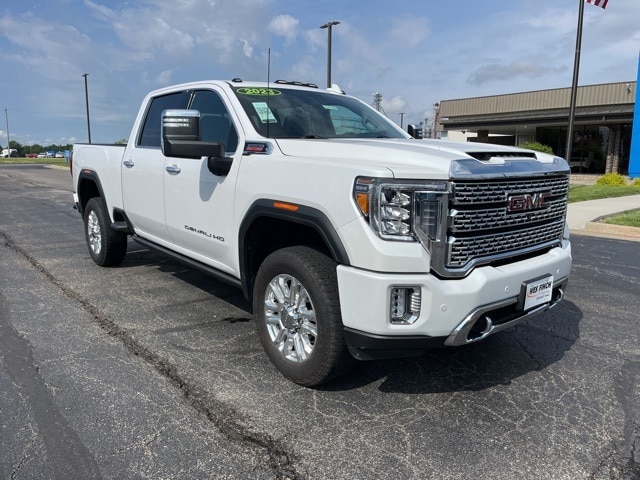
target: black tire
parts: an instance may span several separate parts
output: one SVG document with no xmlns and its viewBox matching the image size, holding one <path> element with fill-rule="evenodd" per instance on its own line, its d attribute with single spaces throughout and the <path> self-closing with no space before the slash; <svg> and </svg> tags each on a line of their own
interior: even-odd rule
<svg viewBox="0 0 640 480">
<path fill-rule="evenodd" d="M 84 224 L 85 236 L 90 255 L 96 264 L 106 267 L 120 265 L 124 258 L 127 248 L 127 235 L 113 230 L 110 226 L 111 222 L 104 202 L 101 197 L 93 197 L 87 203 L 84 213 Z"/>
<path fill-rule="evenodd" d="M 270 360 L 283 375 L 298 384 L 309 387 L 319 386 L 347 372 L 355 361 L 345 346 L 337 283 L 336 263 L 325 255 L 308 247 L 296 246 L 278 250 L 267 257 L 260 267 L 255 282 L 253 293 L 253 306 L 259 338 Z"/>
</svg>

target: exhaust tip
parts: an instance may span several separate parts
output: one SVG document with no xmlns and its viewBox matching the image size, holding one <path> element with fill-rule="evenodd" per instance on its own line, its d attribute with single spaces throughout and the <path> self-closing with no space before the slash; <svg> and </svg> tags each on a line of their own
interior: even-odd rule
<svg viewBox="0 0 640 480">
<path fill-rule="evenodd" d="M 492 328 L 493 324 L 492 320 L 486 315 L 481 315 L 473 324 L 467 335 L 467 341 L 470 342 L 481 338 L 489 334 Z"/>
</svg>

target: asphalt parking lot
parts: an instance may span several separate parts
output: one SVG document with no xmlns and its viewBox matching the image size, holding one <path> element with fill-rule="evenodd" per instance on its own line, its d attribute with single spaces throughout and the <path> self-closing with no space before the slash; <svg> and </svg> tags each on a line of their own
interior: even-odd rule
<svg viewBox="0 0 640 480">
<path fill-rule="evenodd" d="M 0 393 L 0 478 L 118 478 L 473 479 L 640 479 L 640 337 L 637 326 L 640 303 L 640 259 L 638 243 L 574 235 L 574 267 L 565 301 L 546 315 L 464 348 L 434 350 L 420 358 L 360 363 L 350 375 L 316 391 L 289 383 L 270 366 L 255 334 L 250 308 L 240 292 L 132 243 L 122 268 L 104 269 L 92 263 L 83 240 L 81 217 L 72 208 L 69 172 L 42 168 L 0 167 Z"/>
</svg>

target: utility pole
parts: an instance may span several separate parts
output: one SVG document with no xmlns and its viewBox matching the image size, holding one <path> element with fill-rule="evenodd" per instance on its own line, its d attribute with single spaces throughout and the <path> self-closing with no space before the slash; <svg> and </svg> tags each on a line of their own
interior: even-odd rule
<svg viewBox="0 0 640 480">
<path fill-rule="evenodd" d="M 82 76 L 84 77 L 85 92 L 86 108 L 87 125 L 88 133 L 88 143 L 91 143 L 91 137 L 90 122 L 89 109 L 88 88 L 87 78 L 89 74 L 85 72 Z"/>
<path fill-rule="evenodd" d="M 330 88 L 332 84 L 331 79 L 331 66 L 332 44 L 332 27 L 336 25 L 340 24 L 340 22 L 335 20 L 326 23 L 318 28 L 329 30 L 328 31 L 328 43 L 327 66 L 327 88 Z"/>
<path fill-rule="evenodd" d="M 403 127 L 403 120 L 405 113 L 406 112 L 401 112 L 399 113 L 400 117 L 400 126 L 402 130 Z"/>
<path fill-rule="evenodd" d="M 11 158 L 10 139 L 9 128 L 8 111 L 7 107 L 5 107 L 4 110 L 6 118 L 7 141 L 7 158 Z"/>
</svg>

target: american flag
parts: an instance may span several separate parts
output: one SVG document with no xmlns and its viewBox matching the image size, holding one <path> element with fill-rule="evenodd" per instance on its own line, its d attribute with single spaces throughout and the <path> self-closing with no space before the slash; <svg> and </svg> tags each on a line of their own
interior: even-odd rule
<svg viewBox="0 0 640 480">
<path fill-rule="evenodd" d="M 608 0 L 586 0 L 586 2 L 592 4 L 596 6 L 599 6 L 604 9 L 606 8 Z"/>
</svg>

